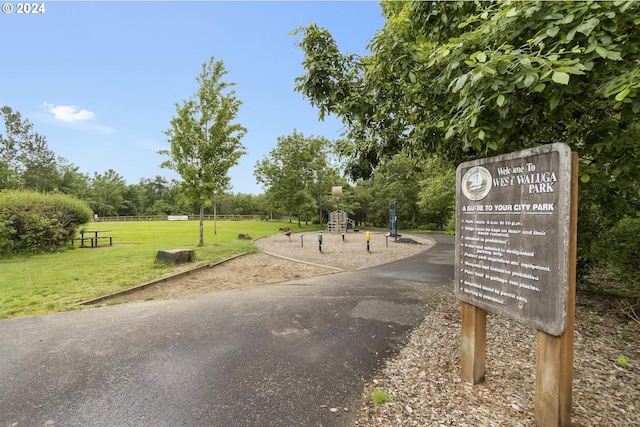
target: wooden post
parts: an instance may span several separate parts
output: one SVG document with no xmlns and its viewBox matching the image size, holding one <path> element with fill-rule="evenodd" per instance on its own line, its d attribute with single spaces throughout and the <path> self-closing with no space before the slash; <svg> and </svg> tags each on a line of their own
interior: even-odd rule
<svg viewBox="0 0 640 427">
<path fill-rule="evenodd" d="M 568 285 L 566 330 L 564 334 L 558 337 L 550 335 L 541 331 L 537 331 L 536 384 L 534 419 L 537 427 L 571 427 L 574 335 L 575 312 L 576 296 L 576 262 L 577 240 L 578 160 L 577 153 L 572 153 L 571 201 L 570 216 Z"/>
<path fill-rule="evenodd" d="M 461 380 L 475 385 L 484 381 L 485 375 L 486 341 L 486 319 L 487 311 L 483 309 L 462 301 L 462 308 L 461 353 Z"/>
</svg>

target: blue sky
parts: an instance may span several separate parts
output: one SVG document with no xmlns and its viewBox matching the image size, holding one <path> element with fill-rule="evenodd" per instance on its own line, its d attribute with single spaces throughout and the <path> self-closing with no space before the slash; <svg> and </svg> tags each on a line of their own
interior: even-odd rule
<svg viewBox="0 0 640 427">
<path fill-rule="evenodd" d="M 365 54 L 367 44 L 384 22 L 378 2 L 328 2 L 292 1 L 224 2 L 210 1 L 72 2 L 46 1 L 44 15 L 20 15 L 15 13 L 17 2 L 9 1 L 14 7 L 13 13 L 0 13 L 0 36 L 3 43 L 0 52 L 0 106 L 7 105 L 29 119 L 38 133 L 45 136 L 51 149 L 90 175 L 113 169 L 131 184 L 160 175 L 169 179 L 178 178 L 172 171 L 158 167 L 165 158 L 156 152 L 169 146 L 163 131 L 169 128 L 176 104 L 192 96 L 198 88 L 195 78 L 210 57 L 223 61 L 228 72 L 225 80 L 235 82 L 236 96 L 243 101 L 237 121 L 249 130 L 243 140 L 248 153 L 230 172 L 233 193 L 262 193 L 253 175 L 254 164 L 274 149 L 278 137 L 291 134 L 294 129 L 308 136 L 323 136 L 333 140 L 339 138 L 342 124 L 331 116 L 319 123 L 317 111 L 294 88 L 294 79 L 303 74 L 301 50 L 296 46 L 296 37 L 289 35 L 295 28 L 314 22 L 330 31 L 342 52 Z"/>
</svg>

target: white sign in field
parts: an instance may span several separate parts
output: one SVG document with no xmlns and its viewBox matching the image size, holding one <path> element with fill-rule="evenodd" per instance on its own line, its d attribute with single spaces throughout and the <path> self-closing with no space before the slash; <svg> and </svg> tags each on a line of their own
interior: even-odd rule
<svg viewBox="0 0 640 427">
<path fill-rule="evenodd" d="M 188 215 L 170 215 L 166 218 L 170 221 L 187 221 L 188 219 Z"/>
</svg>

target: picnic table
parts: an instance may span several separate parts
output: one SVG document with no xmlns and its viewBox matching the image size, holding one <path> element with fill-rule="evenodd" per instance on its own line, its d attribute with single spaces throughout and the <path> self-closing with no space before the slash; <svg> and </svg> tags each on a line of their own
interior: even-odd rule
<svg viewBox="0 0 640 427">
<path fill-rule="evenodd" d="M 80 247 L 89 247 L 93 248 L 99 246 L 99 241 L 102 239 L 109 241 L 109 246 L 113 246 L 113 236 L 100 236 L 100 233 L 108 233 L 112 230 L 80 230 L 80 238 L 75 238 L 74 241 L 80 241 Z M 87 241 L 91 242 L 89 246 L 85 245 Z"/>
</svg>

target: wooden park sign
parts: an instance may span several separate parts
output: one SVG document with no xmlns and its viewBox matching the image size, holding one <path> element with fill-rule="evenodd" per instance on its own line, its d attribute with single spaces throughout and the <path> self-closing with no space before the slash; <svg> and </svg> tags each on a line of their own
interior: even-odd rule
<svg viewBox="0 0 640 427">
<path fill-rule="evenodd" d="M 455 291 L 457 298 L 462 301 L 462 343 L 461 378 L 475 385 L 485 379 L 486 313 L 490 312 L 510 318 L 537 329 L 535 422 L 537 426 L 571 426 L 571 420 L 575 302 L 575 276 L 577 213 L 577 157 L 567 145 L 557 143 L 508 154 L 464 163 L 457 167 Z"/>
</svg>

